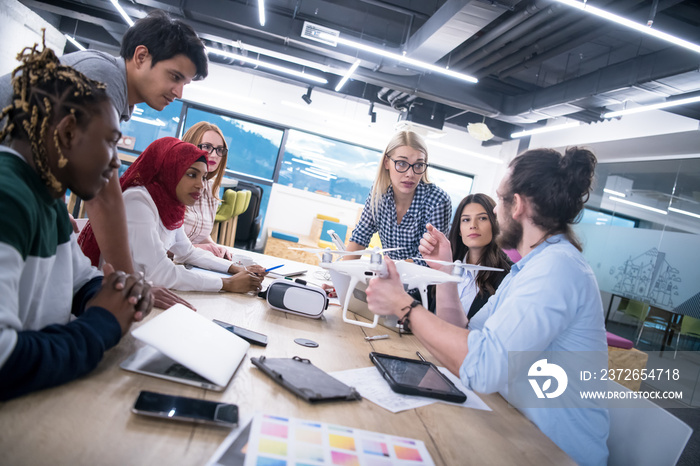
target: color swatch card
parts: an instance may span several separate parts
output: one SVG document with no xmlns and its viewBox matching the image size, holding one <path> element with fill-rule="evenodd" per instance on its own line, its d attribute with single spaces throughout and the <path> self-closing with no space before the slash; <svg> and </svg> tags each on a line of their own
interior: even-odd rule
<svg viewBox="0 0 700 466">
<path fill-rule="evenodd" d="M 259 414 L 253 418 L 246 448 L 245 466 L 310 466 L 323 465 L 356 466 L 423 465 L 434 465 L 433 461 L 423 441 L 306 420 Z"/>
</svg>

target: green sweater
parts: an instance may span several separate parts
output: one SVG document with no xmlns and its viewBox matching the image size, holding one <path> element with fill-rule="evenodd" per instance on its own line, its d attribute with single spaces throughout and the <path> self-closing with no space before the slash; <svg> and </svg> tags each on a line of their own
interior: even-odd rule
<svg viewBox="0 0 700 466">
<path fill-rule="evenodd" d="M 115 317 L 105 309 L 97 307 L 85 308 L 85 304 L 101 287 L 101 274 L 82 253 L 76 242 L 64 202 L 53 198 L 38 175 L 17 152 L 0 145 L 0 298 L 0 399 L 12 398 L 27 392 L 67 382 L 92 370 L 101 359 L 104 351 L 117 344 L 121 335 L 120 327 Z M 80 317 L 71 321 L 71 314 Z"/>
</svg>

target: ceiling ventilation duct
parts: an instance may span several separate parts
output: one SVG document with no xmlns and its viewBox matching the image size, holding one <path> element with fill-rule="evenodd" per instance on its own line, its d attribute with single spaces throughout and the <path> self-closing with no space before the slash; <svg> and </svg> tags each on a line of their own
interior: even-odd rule
<svg viewBox="0 0 700 466">
<path fill-rule="evenodd" d="M 442 129 L 444 124 L 445 116 L 444 109 L 438 104 L 428 106 L 413 104 L 406 111 L 399 114 L 399 119 L 395 127 L 396 131 L 406 130 L 415 132 L 424 137 L 431 138 L 438 138 L 447 134 Z"/>
<path fill-rule="evenodd" d="M 424 105 L 412 104 L 406 112 L 402 112 L 399 116 L 399 121 L 406 121 L 421 125 L 438 130 L 442 130 L 444 124 L 445 116 L 444 110 L 440 104 L 432 104 Z"/>
</svg>

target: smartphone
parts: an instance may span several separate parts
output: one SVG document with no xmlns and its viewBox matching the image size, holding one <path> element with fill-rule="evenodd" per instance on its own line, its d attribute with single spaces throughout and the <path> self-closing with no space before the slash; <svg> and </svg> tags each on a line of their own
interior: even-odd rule
<svg viewBox="0 0 700 466">
<path fill-rule="evenodd" d="M 213 319 L 213 322 L 219 325 L 252 344 L 265 347 L 267 346 L 268 338 L 266 335 L 246 329 L 241 327 L 235 326 L 229 323 L 222 321 Z"/>
<path fill-rule="evenodd" d="M 179 396 L 175 396 L 147 391 L 141 391 L 132 409 L 133 413 L 149 416 L 184 421 L 230 427 L 236 426 L 238 422 L 238 409 L 236 405 L 203 400 Z"/>
<path fill-rule="evenodd" d="M 426 361 L 399 357 L 373 352 L 369 356 L 372 361 L 393 390 L 397 393 L 429 397 L 459 403 L 463 403 L 468 398 L 445 375 L 441 373 L 435 365 Z"/>
</svg>

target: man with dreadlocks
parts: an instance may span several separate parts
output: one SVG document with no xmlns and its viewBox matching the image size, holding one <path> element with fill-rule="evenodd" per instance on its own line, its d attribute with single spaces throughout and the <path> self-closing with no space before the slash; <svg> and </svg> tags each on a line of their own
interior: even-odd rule
<svg viewBox="0 0 700 466">
<path fill-rule="evenodd" d="M 95 368 L 106 350 L 116 345 L 133 321 L 142 319 L 154 305 L 149 285 L 140 276 L 115 273 L 111 266 L 105 266 L 105 278 L 89 262 L 77 244 L 63 200 L 67 187 L 84 199 L 91 199 L 104 187 L 119 164 L 116 148 L 120 135 L 117 113 L 111 104 L 103 85 L 60 63 L 51 49 L 38 50 L 36 45 L 18 54 L 21 65 L 12 73 L 13 103 L 3 109 L 1 115 L 6 121 L 0 133 L 0 142 L 8 142 L 9 146 L 0 146 L 0 313 L 0 401 L 36 390 L 61 384 L 81 376 Z"/>
<path fill-rule="evenodd" d="M 173 19 L 161 10 L 155 10 L 147 16 L 137 21 L 123 36 L 120 53 L 121 57 L 115 57 L 97 50 L 86 50 L 65 55 L 60 59 L 62 64 L 73 67 L 89 78 L 106 84 L 106 91 L 122 122 L 129 120 L 135 104 L 144 102 L 159 112 L 176 98 L 181 98 L 184 85 L 192 81 L 205 78 L 208 73 L 208 62 L 205 47 L 192 28 L 182 21 Z M 128 242 L 126 217 L 119 181 L 118 172 L 114 170 L 109 183 L 92 201 L 86 202 L 86 209 L 105 260 L 117 269 L 130 273 L 134 271 Z M 163 288 L 154 290 L 158 307 L 166 308 L 178 302 L 191 306 L 185 301 Z M 0 77 L 0 108 L 10 104 L 12 92 L 9 75 Z"/>
</svg>

